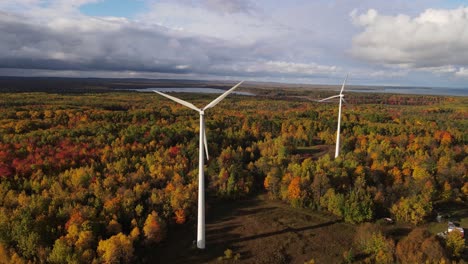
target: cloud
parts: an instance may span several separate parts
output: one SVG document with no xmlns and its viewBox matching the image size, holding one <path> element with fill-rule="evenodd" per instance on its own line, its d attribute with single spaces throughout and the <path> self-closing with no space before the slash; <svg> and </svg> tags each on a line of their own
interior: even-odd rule
<svg viewBox="0 0 468 264">
<path fill-rule="evenodd" d="M 291 74 L 295 76 L 307 76 L 328 75 L 336 73 L 339 69 L 335 66 L 318 65 L 314 63 L 300 63 L 280 61 L 267 61 L 248 66 L 245 70 L 250 73 L 272 73 L 287 74 Z"/>
<path fill-rule="evenodd" d="M 203 9 L 209 12 L 213 12 L 218 13 L 225 15 L 240 13 L 250 13 L 256 9 L 255 4 L 250 0 L 187 0 L 160 0 L 156 1 L 148 0 L 151 6 L 157 6 L 161 4 L 182 7 L 198 8 Z M 185 15 L 190 15 L 189 13 Z"/>
<path fill-rule="evenodd" d="M 290 62 L 274 61 L 272 56 L 259 44 L 241 44 L 210 37 L 201 37 L 160 26 L 152 26 L 121 18 L 98 18 L 83 16 L 51 19 L 46 22 L 38 23 L 33 19 L 26 19 L 22 16 L 10 13 L 0 12 L 0 68 L 35 69 L 65 71 L 119 71 L 128 73 L 133 71 L 182 74 L 194 74 L 218 76 L 250 76 L 255 73 L 261 76 L 275 75 L 279 73 L 292 76 L 308 74 L 321 74 L 334 66 L 321 66 L 317 64 L 301 64 Z"/>
<path fill-rule="evenodd" d="M 354 24 L 364 29 L 353 38 L 351 53 L 357 58 L 379 64 L 400 66 L 404 68 L 423 69 L 433 69 L 437 72 L 454 72 L 454 67 L 468 65 L 468 32 L 465 27 L 468 23 L 468 8 L 461 7 L 453 10 L 435 9 L 428 9 L 415 17 L 404 15 L 387 16 L 379 14 L 376 10 L 370 9 L 365 13 L 359 15 L 355 10 L 350 14 Z"/>
<path fill-rule="evenodd" d="M 249 1 L 245 0 L 228 0 L 230 1 L 222 0 L 203 0 L 202 2 L 204 6 L 205 6 L 210 9 L 223 13 L 248 13 L 254 8 L 253 4 Z"/>
<path fill-rule="evenodd" d="M 138 20 L 151 25 L 157 25 L 178 31 L 183 34 L 205 38 L 212 38 L 224 43 L 223 45 L 243 47 L 246 53 L 241 55 L 245 58 L 235 60 L 244 63 L 244 59 L 248 61 L 254 61 L 252 65 L 260 64 L 269 61 L 276 61 L 324 65 L 332 65 L 336 63 L 323 58 L 327 56 L 325 49 L 334 49 L 333 56 L 340 57 L 342 49 L 338 48 L 341 42 L 328 39 L 330 37 L 337 38 L 337 33 L 316 34 L 313 28 L 306 25 L 311 24 L 319 24 L 319 21 L 311 20 L 311 13 L 296 6 L 285 5 L 285 8 L 270 10 L 266 5 L 256 6 L 250 1 L 223 1 L 219 0 L 211 1 L 190 1 L 178 0 L 176 1 L 163 1 L 153 2 L 145 13 L 139 15 Z M 234 12 L 226 12 L 210 6 L 214 3 L 227 7 L 225 5 L 235 4 L 236 8 L 229 8 Z M 315 11 L 316 5 L 306 7 Z M 320 28 L 324 28 L 330 23 L 323 23 Z M 335 28 L 322 31 L 333 32 Z M 327 12 L 331 12 L 332 8 L 329 8 Z"/>
<path fill-rule="evenodd" d="M 234 43 L 249 44 L 280 35 L 284 35 L 288 30 L 276 24 L 255 9 L 250 2 L 244 1 L 239 1 L 204 0 L 200 2 L 190 2 L 178 0 L 180 1 L 160 1 L 151 3 L 147 11 L 137 16 L 138 20 L 142 23 L 153 25 L 155 24 L 196 36 L 201 37 L 210 37 L 230 41 Z"/>
<path fill-rule="evenodd" d="M 423 71 L 430 72 L 435 74 L 439 74 L 454 73 L 457 71 L 457 68 L 452 65 L 443 65 L 445 66 L 432 67 L 428 67 L 418 68 L 419 71 Z"/>
<path fill-rule="evenodd" d="M 369 73 L 367 73 L 369 76 L 373 77 L 388 78 L 401 77 L 406 76 L 408 75 L 408 71 L 403 70 L 397 71 L 391 71 L 385 70 L 387 71 L 379 70 L 377 71 L 373 71 Z M 362 72 L 362 73 L 358 75 L 362 75 L 366 74 L 366 73 Z"/>
<path fill-rule="evenodd" d="M 180 67 L 180 65 L 198 65 L 202 66 L 216 61 L 220 49 L 208 41 L 178 35 L 159 27 L 145 28 L 126 20 L 104 19 L 98 19 L 87 17 L 69 19 L 61 18 L 48 24 L 38 25 L 19 16 L 1 12 L 0 17 L 0 34 L 2 38 L 0 45 L 0 67 L 9 68 L 60 69 L 67 70 L 71 69 L 88 70 L 98 69 L 105 70 L 134 70 L 168 72 L 179 72 L 188 70 L 188 66 Z"/>
<path fill-rule="evenodd" d="M 447 78 L 463 84 L 466 65 L 466 31 L 461 30 L 466 23 L 466 10 L 462 8 L 451 10 L 425 10 L 420 7 L 439 0 L 417 0 L 409 2 L 405 0 L 385 1 L 310 1 L 302 0 L 292 3 L 286 1 L 218 0 L 143 0 L 147 7 L 143 12 L 122 17 L 85 16 L 79 8 L 95 2 L 113 0 L 26 0 L 0 1 L 0 74 L 14 74 L 16 68 L 20 75 L 28 72 L 33 75 L 138 77 L 173 78 L 243 78 L 247 79 L 313 82 L 335 82 L 349 72 L 354 79 L 374 83 L 381 81 L 386 83 L 411 81 L 412 84 L 446 79 L 447 75 L 452 75 L 460 78 Z M 361 9 L 350 12 L 357 6 Z"/>
<path fill-rule="evenodd" d="M 353 10 L 350 14 L 351 17 L 354 24 L 360 26 L 367 26 L 373 24 L 377 18 L 378 14 L 378 12 L 374 9 L 370 9 L 364 14 L 358 16 L 357 13 L 357 9 L 353 9 Z"/>
<path fill-rule="evenodd" d="M 455 73 L 455 76 L 463 78 L 468 78 L 468 68 L 462 67 Z"/>
<path fill-rule="evenodd" d="M 48 15 L 48 17 L 66 16 L 72 14 L 79 14 L 78 8 L 82 6 L 87 4 L 99 2 L 104 0 L 16 0 L 14 1 L 0 1 L 0 10 L 21 13 L 26 14 L 31 16 L 44 15 Z"/>
</svg>

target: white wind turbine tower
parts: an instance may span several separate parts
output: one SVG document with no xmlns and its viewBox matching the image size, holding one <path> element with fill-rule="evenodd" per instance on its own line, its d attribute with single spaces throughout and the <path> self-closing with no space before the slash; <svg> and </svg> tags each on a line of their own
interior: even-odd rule
<svg viewBox="0 0 468 264">
<path fill-rule="evenodd" d="M 205 130 L 205 126 L 204 111 L 215 106 L 229 94 L 234 91 L 237 87 L 241 85 L 243 81 L 242 81 L 224 93 L 204 107 L 200 109 L 194 105 L 190 103 L 172 96 L 162 93 L 158 91 L 153 91 L 161 95 L 181 104 L 198 112 L 200 116 L 199 148 L 199 175 L 198 179 L 199 183 L 198 198 L 198 210 L 197 233 L 197 247 L 201 249 L 205 249 L 205 205 L 204 170 L 204 154 L 203 149 L 205 149 L 207 159 L 209 159 L 208 152 L 207 142 Z"/>
<path fill-rule="evenodd" d="M 318 101 L 321 102 L 326 101 L 328 100 L 339 97 L 339 104 L 338 121 L 337 130 L 336 143 L 335 154 L 335 158 L 337 158 L 339 154 L 340 142 L 340 130 L 342 103 L 342 102 L 346 102 L 344 100 L 344 95 L 343 93 L 346 81 L 347 81 L 348 75 L 347 75 L 342 85 L 342 87 L 339 95 L 332 96 Z"/>
</svg>

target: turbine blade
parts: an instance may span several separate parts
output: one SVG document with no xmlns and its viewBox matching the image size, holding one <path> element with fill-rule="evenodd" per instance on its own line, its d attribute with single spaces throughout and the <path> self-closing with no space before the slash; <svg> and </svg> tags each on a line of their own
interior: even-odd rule
<svg viewBox="0 0 468 264">
<path fill-rule="evenodd" d="M 342 101 L 346 104 L 348 104 L 344 98 L 341 98 Z"/>
<path fill-rule="evenodd" d="M 200 112 L 200 109 L 195 106 L 192 104 L 183 100 L 177 98 L 166 94 L 161 92 L 157 91 L 154 90 L 154 92 L 159 94 L 163 96 L 181 104 L 187 107 L 197 111 Z"/>
<path fill-rule="evenodd" d="M 238 83 L 238 84 L 231 88 L 227 91 L 214 100 L 202 109 L 203 110 L 205 110 L 213 107 L 226 97 L 228 95 L 232 92 L 239 86 L 244 82 L 242 81 Z"/>
<path fill-rule="evenodd" d="M 340 97 L 340 95 L 334 95 L 336 96 L 332 96 L 324 99 L 319 100 L 318 102 L 321 102 L 329 100 L 335 98 Z"/>
<path fill-rule="evenodd" d="M 347 74 L 345 79 L 342 85 L 341 92 L 340 90 L 340 95 L 343 93 L 346 81 L 347 81 L 349 74 Z"/>
<path fill-rule="evenodd" d="M 203 127 L 204 125 L 204 131 L 203 138 L 205 151 L 207 160 L 209 160 L 209 156 L 207 142 L 206 131 L 206 127 L 204 122 Z"/>
</svg>

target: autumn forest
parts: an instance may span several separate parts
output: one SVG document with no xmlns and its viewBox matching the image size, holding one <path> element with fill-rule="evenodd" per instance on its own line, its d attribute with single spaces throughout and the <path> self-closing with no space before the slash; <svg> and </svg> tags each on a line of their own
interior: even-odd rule
<svg viewBox="0 0 468 264">
<path fill-rule="evenodd" d="M 233 94 L 205 114 L 210 160 L 205 163 L 205 174 L 208 199 L 230 202 L 261 194 L 292 207 L 332 216 L 356 228 L 356 238 L 352 245 L 355 257 L 339 257 L 344 262 L 381 263 L 406 263 L 462 261 L 464 244 L 456 237 L 445 240 L 436 237 L 427 227 L 439 213 L 455 208 L 467 208 L 468 196 L 468 97 L 349 94 L 343 112 L 340 156 L 334 160 L 337 107 L 335 103 L 318 103 L 292 96 L 287 91 L 277 96 L 243 96 Z M 158 247 L 179 228 L 189 228 L 195 240 L 198 175 L 198 115 L 191 110 L 154 94 L 130 92 L 63 94 L 65 93 L 1 93 L 0 102 L 0 263 L 128 263 L 149 262 L 148 248 L 153 248 L 159 255 Z M 414 230 L 403 237 L 394 237 L 379 228 L 380 220 L 387 217 Z M 202 107 L 217 95 L 205 97 L 195 94 L 179 93 L 178 97 Z M 325 97 L 311 92 L 306 96 Z"/>
</svg>

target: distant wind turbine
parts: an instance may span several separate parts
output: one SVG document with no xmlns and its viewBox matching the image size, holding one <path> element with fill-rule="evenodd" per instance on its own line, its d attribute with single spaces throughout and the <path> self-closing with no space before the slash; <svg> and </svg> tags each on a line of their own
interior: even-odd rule
<svg viewBox="0 0 468 264">
<path fill-rule="evenodd" d="M 198 211 L 197 234 L 197 247 L 201 249 L 205 249 L 205 201 L 204 178 L 204 154 L 203 149 L 205 150 L 207 159 L 209 159 L 208 153 L 207 140 L 205 130 L 205 126 L 204 111 L 215 106 L 229 94 L 234 91 L 237 87 L 241 85 L 243 81 L 242 81 L 227 91 L 211 102 L 203 108 L 199 109 L 194 105 L 190 103 L 185 101 L 158 91 L 153 91 L 159 94 L 176 102 L 181 104 L 198 112 L 200 116 L 199 148 L 199 175 L 198 179 L 199 183 L 198 198 Z"/>
<path fill-rule="evenodd" d="M 337 130 L 336 143 L 335 154 L 335 158 L 337 158 L 339 154 L 340 144 L 340 130 L 341 116 L 342 102 L 345 102 L 343 93 L 346 81 L 347 81 L 348 75 L 347 75 L 342 85 L 342 87 L 339 95 L 332 96 L 321 100 L 319 100 L 319 102 L 323 102 L 331 99 L 339 97 L 339 104 L 338 121 Z"/>
</svg>

